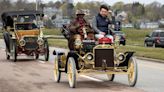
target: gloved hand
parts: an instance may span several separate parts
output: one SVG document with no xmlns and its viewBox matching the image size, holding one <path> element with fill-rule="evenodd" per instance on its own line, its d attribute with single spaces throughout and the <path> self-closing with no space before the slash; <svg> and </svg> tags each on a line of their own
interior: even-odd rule
<svg viewBox="0 0 164 92">
<path fill-rule="evenodd" d="M 76 29 L 78 30 L 81 26 L 78 22 L 76 25 Z"/>
</svg>

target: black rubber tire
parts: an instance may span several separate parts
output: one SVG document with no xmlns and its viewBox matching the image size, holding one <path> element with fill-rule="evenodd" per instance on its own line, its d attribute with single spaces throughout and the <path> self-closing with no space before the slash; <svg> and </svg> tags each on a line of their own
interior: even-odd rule
<svg viewBox="0 0 164 92">
<path fill-rule="evenodd" d="M 145 41 L 144 46 L 144 47 L 148 47 L 148 45 Z"/>
<path fill-rule="evenodd" d="M 8 51 L 6 51 L 6 59 L 9 60 L 10 60 L 10 55 L 8 55 Z"/>
<path fill-rule="evenodd" d="M 59 70 L 60 68 L 58 58 L 58 56 L 57 56 L 54 62 L 54 78 L 55 82 L 59 83 L 61 78 L 61 71 Z"/>
<path fill-rule="evenodd" d="M 157 47 L 155 43 L 153 43 L 152 47 L 155 48 Z"/>
<path fill-rule="evenodd" d="M 4 40 L 6 47 L 6 51 L 10 52 L 10 34 L 8 32 L 4 32 L 3 35 Z"/>
<path fill-rule="evenodd" d="M 48 61 L 49 59 L 49 45 L 47 40 L 45 40 L 45 42 L 44 47 L 46 51 L 45 52 L 45 61 Z"/>
<path fill-rule="evenodd" d="M 16 62 L 17 60 L 17 45 L 15 40 L 13 40 L 13 44 L 12 48 L 13 52 L 13 61 Z"/>
<path fill-rule="evenodd" d="M 122 44 L 124 47 L 126 45 L 126 41 L 125 40 Z"/>
<path fill-rule="evenodd" d="M 35 54 L 35 59 L 39 59 L 39 54 Z"/>
<path fill-rule="evenodd" d="M 115 75 L 113 74 L 107 74 L 107 76 L 109 81 L 113 81 L 115 77 Z"/>
</svg>

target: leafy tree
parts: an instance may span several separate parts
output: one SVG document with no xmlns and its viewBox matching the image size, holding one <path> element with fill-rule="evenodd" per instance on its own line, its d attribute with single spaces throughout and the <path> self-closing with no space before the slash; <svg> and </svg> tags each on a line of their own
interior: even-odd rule
<svg viewBox="0 0 164 92">
<path fill-rule="evenodd" d="M 132 14 L 137 17 L 140 17 L 144 15 L 145 11 L 144 5 L 143 5 L 138 2 L 136 2 L 132 4 Z"/>
<path fill-rule="evenodd" d="M 117 11 L 122 11 L 124 7 L 124 3 L 121 1 L 122 2 L 118 2 L 113 5 L 112 8 Z"/>
</svg>

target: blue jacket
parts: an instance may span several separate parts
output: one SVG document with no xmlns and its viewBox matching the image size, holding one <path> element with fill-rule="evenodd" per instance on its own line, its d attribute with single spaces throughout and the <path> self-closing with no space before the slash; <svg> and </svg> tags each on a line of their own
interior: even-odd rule
<svg viewBox="0 0 164 92">
<path fill-rule="evenodd" d="M 111 22 L 108 17 L 103 17 L 99 14 L 96 16 L 95 17 L 92 22 L 92 25 L 93 29 L 97 32 L 95 33 L 105 32 L 107 34 L 111 34 L 109 33 L 108 32 L 108 25 L 112 23 Z"/>
</svg>

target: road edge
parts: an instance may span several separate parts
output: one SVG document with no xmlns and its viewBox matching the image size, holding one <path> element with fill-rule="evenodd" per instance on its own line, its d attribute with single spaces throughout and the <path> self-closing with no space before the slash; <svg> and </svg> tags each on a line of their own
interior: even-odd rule
<svg viewBox="0 0 164 92">
<path fill-rule="evenodd" d="M 143 57 L 137 57 L 136 55 L 137 59 L 144 60 L 152 62 L 164 63 L 164 60 L 156 59 L 149 58 Z"/>
</svg>

